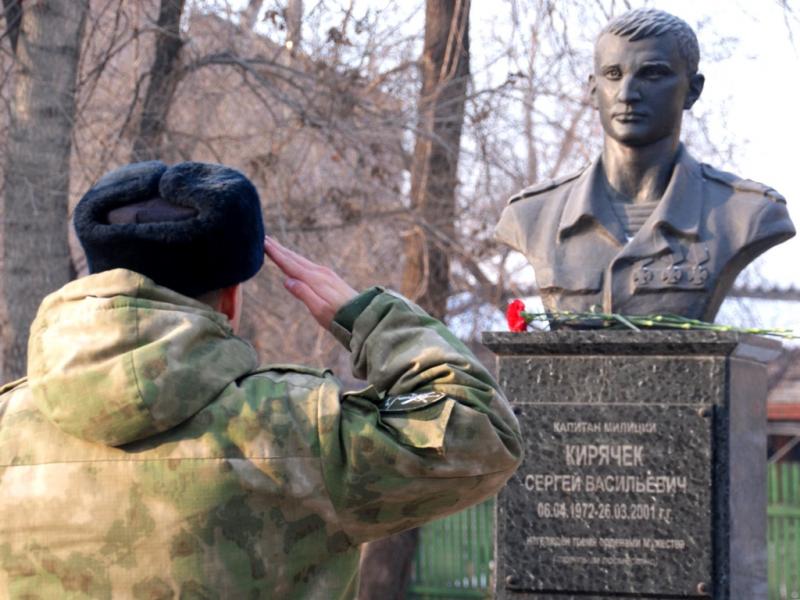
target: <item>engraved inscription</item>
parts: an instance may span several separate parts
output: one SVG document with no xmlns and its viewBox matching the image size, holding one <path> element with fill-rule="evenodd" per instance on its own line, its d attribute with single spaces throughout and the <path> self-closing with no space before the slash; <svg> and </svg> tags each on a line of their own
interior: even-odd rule
<svg viewBox="0 0 800 600">
<path fill-rule="evenodd" d="M 711 580 L 710 490 L 711 486 L 711 419 L 698 414 L 696 405 L 573 405 L 541 404 L 523 406 L 520 419 L 528 444 L 525 461 L 499 498 L 500 531 L 508 532 L 499 549 L 512 588 L 566 592 L 613 592 L 643 594 L 658 592 L 678 595 L 694 593 L 689 582 Z"/>
<path fill-rule="evenodd" d="M 643 466 L 643 461 L 642 457 L 644 449 L 642 445 L 618 444 L 565 444 L 564 448 L 567 466 L 617 465 L 626 467 Z"/>
</svg>

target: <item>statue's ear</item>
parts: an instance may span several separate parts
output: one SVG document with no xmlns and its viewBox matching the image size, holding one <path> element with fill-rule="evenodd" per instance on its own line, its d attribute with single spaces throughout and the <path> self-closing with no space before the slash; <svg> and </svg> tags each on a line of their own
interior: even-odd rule
<svg viewBox="0 0 800 600">
<path fill-rule="evenodd" d="M 596 109 L 598 108 L 598 105 L 596 97 L 597 89 L 597 83 L 594 74 L 590 74 L 588 78 L 588 89 L 592 106 Z"/>
<path fill-rule="evenodd" d="M 703 90 L 705 78 L 701 73 L 696 73 L 690 78 L 689 87 L 684 104 L 684 109 L 687 110 L 691 109 L 700 96 Z"/>
</svg>

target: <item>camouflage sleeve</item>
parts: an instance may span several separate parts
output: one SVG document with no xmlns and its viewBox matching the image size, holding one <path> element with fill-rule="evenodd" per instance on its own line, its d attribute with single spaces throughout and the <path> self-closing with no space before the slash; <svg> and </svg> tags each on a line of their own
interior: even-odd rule
<svg viewBox="0 0 800 600">
<path fill-rule="evenodd" d="M 495 381 L 471 353 L 447 328 L 413 304 L 393 293 L 374 293 L 370 303 L 355 319 L 349 344 L 355 376 L 368 380 L 369 386 L 359 392 L 322 394 L 319 425 L 324 478 L 341 523 L 354 544 L 401 531 L 467 507 L 495 493 L 513 473 L 521 458 L 521 440 L 517 420 Z"/>
</svg>

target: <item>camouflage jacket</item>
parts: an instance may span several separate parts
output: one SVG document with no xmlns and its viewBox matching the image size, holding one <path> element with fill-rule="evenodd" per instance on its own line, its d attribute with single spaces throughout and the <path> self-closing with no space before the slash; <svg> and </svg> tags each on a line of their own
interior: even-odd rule
<svg viewBox="0 0 800 600">
<path fill-rule="evenodd" d="M 518 423 L 494 381 L 466 348 L 444 326 L 407 301 L 390 293 L 375 293 L 353 322 L 349 343 L 354 374 L 370 384 L 362 391 L 345 393 L 332 373 L 291 365 L 259 366 L 252 346 L 232 334 L 225 316 L 132 272 L 118 269 L 74 281 L 45 299 L 31 330 L 28 380 L 6 386 L 0 395 L 0 598 L 348 598 L 355 595 L 360 544 L 465 508 L 496 492 L 517 467 L 521 451 Z"/>
</svg>

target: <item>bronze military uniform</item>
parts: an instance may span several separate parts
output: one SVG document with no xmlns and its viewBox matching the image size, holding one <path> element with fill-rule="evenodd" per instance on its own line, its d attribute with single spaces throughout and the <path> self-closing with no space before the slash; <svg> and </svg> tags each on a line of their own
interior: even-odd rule
<svg viewBox="0 0 800 600">
<path fill-rule="evenodd" d="M 496 239 L 522 252 L 533 266 L 546 310 L 587 311 L 598 305 L 603 311 L 627 314 L 648 314 L 655 293 L 659 295 L 660 311 L 711 321 L 739 272 L 758 255 L 795 234 L 783 197 L 771 188 L 701 164 L 681 146 L 667 189 L 657 206 L 641 228 L 629 241 L 607 195 L 601 191 L 607 185 L 600 158 L 581 172 L 559 180 L 530 187 L 511 198 L 496 228 Z"/>
</svg>

